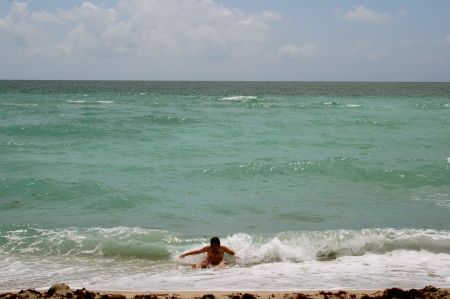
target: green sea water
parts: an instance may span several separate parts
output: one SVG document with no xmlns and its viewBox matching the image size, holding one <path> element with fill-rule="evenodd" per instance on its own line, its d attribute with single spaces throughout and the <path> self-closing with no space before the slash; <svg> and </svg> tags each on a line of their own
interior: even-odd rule
<svg viewBox="0 0 450 299">
<path fill-rule="evenodd" d="M 341 255 L 350 258 L 367 256 L 367 252 L 378 252 L 382 257 L 394 250 L 425 251 L 448 256 L 450 252 L 450 83 L 285 82 L 47 81 L 0 81 L 0 253 L 6 267 L 13 260 L 24 267 L 47 255 L 56 266 L 64 268 L 61 257 L 87 257 L 85 270 L 106 256 L 114 258 L 115 267 L 134 268 L 129 277 L 139 272 L 135 266 L 122 266 L 136 258 L 152 264 L 178 266 L 176 256 L 184 250 L 206 243 L 214 234 L 225 239 L 244 257 L 240 264 L 261 267 L 282 261 L 294 265 L 306 261 L 334 260 Z M 24 271 L 11 269 L 5 272 L 5 277 L 15 277 L 0 289 L 22 288 Z M 46 287 L 52 279 L 36 280 L 32 287 Z M 450 273 L 437 274 L 436 281 L 449 282 Z M 248 244 L 260 249 L 249 253 Z M 185 287 L 197 287 L 190 280 Z M 83 280 L 76 280 L 76 284 L 84 286 Z"/>
</svg>

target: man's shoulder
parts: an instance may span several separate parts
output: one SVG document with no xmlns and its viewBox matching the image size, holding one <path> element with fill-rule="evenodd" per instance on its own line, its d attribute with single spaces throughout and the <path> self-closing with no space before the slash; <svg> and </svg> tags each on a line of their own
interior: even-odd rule
<svg viewBox="0 0 450 299">
<path fill-rule="evenodd" d="M 201 249 L 203 251 L 207 251 L 211 249 L 211 246 L 209 245 L 206 246 Z"/>
<path fill-rule="evenodd" d="M 225 251 L 231 251 L 229 250 L 231 249 L 226 246 L 221 245 L 221 248 Z"/>
<path fill-rule="evenodd" d="M 234 251 L 229 248 L 225 246 L 221 246 L 223 249 L 223 251 L 231 254 L 234 254 Z"/>
</svg>

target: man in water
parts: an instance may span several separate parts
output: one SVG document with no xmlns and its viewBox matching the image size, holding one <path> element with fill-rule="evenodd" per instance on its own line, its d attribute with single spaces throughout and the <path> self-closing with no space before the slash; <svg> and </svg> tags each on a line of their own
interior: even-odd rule
<svg viewBox="0 0 450 299">
<path fill-rule="evenodd" d="M 182 254 L 178 257 L 183 258 L 189 255 L 194 255 L 202 253 L 206 253 L 206 260 L 200 262 L 196 265 L 193 265 L 193 267 L 201 268 L 212 267 L 219 267 L 228 263 L 223 260 L 224 254 L 225 252 L 234 256 L 235 252 L 227 247 L 220 245 L 220 241 L 218 237 L 213 237 L 210 242 L 210 245 L 202 248 L 203 249 L 196 250 Z"/>
</svg>

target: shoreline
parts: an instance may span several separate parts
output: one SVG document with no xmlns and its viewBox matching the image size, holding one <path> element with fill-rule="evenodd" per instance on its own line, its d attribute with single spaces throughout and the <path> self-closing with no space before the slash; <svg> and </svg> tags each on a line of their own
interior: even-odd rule
<svg viewBox="0 0 450 299">
<path fill-rule="evenodd" d="M 163 292 L 147 291 L 143 292 L 127 291 L 101 291 L 81 289 L 77 290 L 73 290 L 63 283 L 52 286 L 48 291 L 37 291 L 33 289 L 22 290 L 17 292 L 0 292 L 0 299 L 44 299 L 48 298 L 55 299 L 373 299 L 390 299 L 394 298 L 403 299 L 450 299 L 450 288 L 437 288 L 430 286 L 420 289 L 405 289 L 393 288 L 382 290 L 316 290 L 262 291 L 185 291 Z"/>
</svg>

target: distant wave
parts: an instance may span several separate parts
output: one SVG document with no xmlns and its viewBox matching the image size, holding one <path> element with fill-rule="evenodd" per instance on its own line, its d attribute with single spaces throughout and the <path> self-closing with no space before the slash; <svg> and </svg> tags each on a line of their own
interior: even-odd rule
<svg viewBox="0 0 450 299">
<path fill-rule="evenodd" d="M 258 97 L 254 96 L 234 96 L 230 97 L 225 97 L 220 100 L 236 101 L 239 101 L 254 100 L 258 99 Z"/>
<path fill-rule="evenodd" d="M 93 101 L 81 100 L 68 100 L 65 102 L 72 103 L 94 103 L 109 104 L 114 103 L 114 101 L 106 100 Z"/>
</svg>

